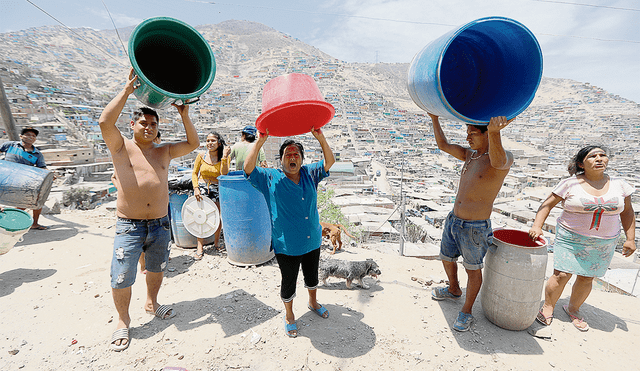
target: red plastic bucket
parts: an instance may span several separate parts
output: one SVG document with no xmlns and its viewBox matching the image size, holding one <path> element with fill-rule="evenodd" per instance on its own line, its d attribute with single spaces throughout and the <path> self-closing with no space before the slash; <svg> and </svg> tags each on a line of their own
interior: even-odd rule
<svg viewBox="0 0 640 371">
<path fill-rule="evenodd" d="M 314 128 L 319 128 L 330 122 L 335 113 L 334 107 L 325 101 L 317 85 L 312 77 L 304 74 L 294 73 L 272 79 L 263 87 L 262 106 L 262 113 L 256 121 L 256 126 L 259 131 L 264 133 L 268 129 L 269 135 L 282 137 L 303 134 L 309 132 Z"/>
</svg>

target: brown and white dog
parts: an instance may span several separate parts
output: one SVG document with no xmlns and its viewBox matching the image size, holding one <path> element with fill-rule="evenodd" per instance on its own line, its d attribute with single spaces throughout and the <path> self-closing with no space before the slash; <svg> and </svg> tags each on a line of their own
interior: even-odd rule
<svg viewBox="0 0 640 371">
<path fill-rule="evenodd" d="M 356 238 L 348 232 L 345 227 L 340 224 L 334 224 L 330 223 L 320 222 L 322 229 L 322 236 L 329 238 L 333 246 L 333 251 L 329 254 L 335 254 L 336 250 L 340 250 L 342 246 L 341 235 L 342 230 L 348 236 L 354 239 Z"/>
</svg>

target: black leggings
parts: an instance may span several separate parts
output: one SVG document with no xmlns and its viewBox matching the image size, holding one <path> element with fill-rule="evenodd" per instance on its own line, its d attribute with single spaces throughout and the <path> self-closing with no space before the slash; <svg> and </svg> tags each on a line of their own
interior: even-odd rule
<svg viewBox="0 0 640 371">
<path fill-rule="evenodd" d="M 293 256 L 281 254 L 275 254 L 281 273 L 281 297 L 284 302 L 289 302 L 293 300 L 295 296 L 297 277 L 301 265 L 306 289 L 316 289 L 318 285 L 318 270 L 320 254 L 320 248 L 310 252 L 300 256 Z"/>
</svg>

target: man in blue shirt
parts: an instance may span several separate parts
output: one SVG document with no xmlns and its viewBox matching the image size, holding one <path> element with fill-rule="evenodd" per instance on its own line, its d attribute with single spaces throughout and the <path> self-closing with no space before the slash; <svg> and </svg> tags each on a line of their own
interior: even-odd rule
<svg viewBox="0 0 640 371">
<path fill-rule="evenodd" d="M 20 137 L 21 141 L 11 141 L 3 143 L 0 147 L 0 152 L 6 153 L 4 160 L 35 167 L 46 169 L 46 165 L 42 153 L 33 145 L 35 142 L 39 131 L 32 127 L 26 127 L 21 130 Z M 37 224 L 41 213 L 42 209 L 38 209 L 33 211 L 33 224 L 31 228 L 32 229 L 46 230 L 48 227 Z"/>
<path fill-rule="evenodd" d="M 281 273 L 281 295 L 286 311 L 284 321 L 286 334 L 290 337 L 297 337 L 297 328 L 293 311 L 293 300 L 295 295 L 298 272 L 301 266 L 303 272 L 304 280 L 309 295 L 308 308 L 323 318 L 329 318 L 329 313 L 316 299 L 318 280 L 318 269 L 322 234 L 317 207 L 317 185 L 321 180 L 329 175 L 329 170 L 335 162 L 335 158 L 321 130 L 313 129 L 312 134 L 319 142 L 323 151 L 324 161 L 303 165 L 304 151 L 302 144 L 289 139 L 282 144 L 279 153 L 282 169 L 256 167 L 257 155 L 268 137 L 268 133 L 260 133 L 260 137 L 250 149 L 244 164 L 244 171 L 249 182 L 264 195 L 270 213 L 272 229 L 272 244 Z"/>
</svg>

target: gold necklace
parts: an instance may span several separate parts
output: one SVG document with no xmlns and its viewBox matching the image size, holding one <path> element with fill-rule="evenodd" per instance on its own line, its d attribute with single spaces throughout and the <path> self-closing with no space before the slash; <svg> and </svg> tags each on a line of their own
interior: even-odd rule
<svg viewBox="0 0 640 371">
<path fill-rule="evenodd" d="M 486 152 L 482 154 L 477 156 L 478 157 L 473 157 L 473 154 L 470 156 L 468 161 L 465 161 L 462 172 L 461 174 L 465 174 L 467 170 L 469 164 L 472 160 L 476 160 L 489 153 L 487 152 Z M 475 153 L 478 151 L 473 150 L 474 154 Z"/>
</svg>

